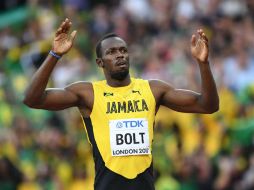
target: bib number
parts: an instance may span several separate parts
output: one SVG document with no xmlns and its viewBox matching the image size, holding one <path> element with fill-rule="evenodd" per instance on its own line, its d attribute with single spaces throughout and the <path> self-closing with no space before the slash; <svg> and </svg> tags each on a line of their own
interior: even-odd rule
<svg viewBox="0 0 254 190">
<path fill-rule="evenodd" d="M 148 122 L 145 118 L 136 118 L 134 119 L 110 120 L 109 122 L 110 132 L 110 138 L 111 152 L 112 156 L 119 156 L 140 155 L 144 155 L 151 154 L 150 147 L 149 137 Z"/>
</svg>

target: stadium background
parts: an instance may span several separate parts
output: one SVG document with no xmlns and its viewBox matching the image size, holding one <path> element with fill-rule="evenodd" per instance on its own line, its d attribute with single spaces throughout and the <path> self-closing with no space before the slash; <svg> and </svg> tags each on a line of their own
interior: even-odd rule
<svg viewBox="0 0 254 190">
<path fill-rule="evenodd" d="M 72 20 L 73 26 L 78 32 L 73 49 L 63 57 L 53 72 L 49 86 L 61 87 L 78 80 L 97 80 L 103 78 L 102 72 L 96 67 L 94 49 L 96 41 L 107 32 L 115 32 L 128 42 L 131 56 L 131 70 L 132 76 L 163 79 L 177 87 L 198 90 L 200 81 L 198 68 L 189 52 L 190 36 L 199 28 L 203 28 L 210 40 L 210 61 L 220 95 L 220 111 L 212 115 L 186 114 L 173 112 L 165 108 L 161 108 L 156 118 L 155 134 L 153 154 L 154 158 L 155 183 L 158 190 L 254 190 L 254 116 L 254 1 L 250 0 L 107 0 L 2 0 L 0 4 L 0 120 L 0 190 L 55 190 L 92 190 L 94 170 L 91 152 L 77 108 L 56 112 L 29 109 L 22 104 L 23 93 L 34 72 L 48 54 L 55 29 L 66 16 Z"/>
</svg>

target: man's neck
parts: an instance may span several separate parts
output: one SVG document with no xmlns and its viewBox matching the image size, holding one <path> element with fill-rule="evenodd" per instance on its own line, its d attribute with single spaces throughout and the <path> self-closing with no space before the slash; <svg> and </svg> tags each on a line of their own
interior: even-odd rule
<svg viewBox="0 0 254 190">
<path fill-rule="evenodd" d="M 107 79 L 106 77 L 107 84 L 112 87 L 119 87 L 128 86 L 131 82 L 129 74 L 125 79 L 121 80 L 111 79 L 113 78 Z"/>
</svg>

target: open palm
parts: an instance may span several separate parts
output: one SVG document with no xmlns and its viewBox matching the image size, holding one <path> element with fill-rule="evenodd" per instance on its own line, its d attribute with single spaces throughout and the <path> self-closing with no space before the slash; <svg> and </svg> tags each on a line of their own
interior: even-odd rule
<svg viewBox="0 0 254 190">
<path fill-rule="evenodd" d="M 208 44 L 208 40 L 205 34 L 202 29 L 197 30 L 198 36 L 197 38 L 195 35 L 192 35 L 191 42 L 191 52 L 193 57 L 200 63 L 207 63 L 208 61 L 209 48 Z"/>
<path fill-rule="evenodd" d="M 72 24 L 70 20 L 69 19 L 65 19 L 65 21 L 63 21 L 61 25 L 58 29 L 55 35 L 55 36 L 52 47 L 52 51 L 59 55 L 62 55 L 68 52 L 71 48 L 76 35 L 76 31 L 73 31 L 70 35 L 68 34 Z"/>
</svg>

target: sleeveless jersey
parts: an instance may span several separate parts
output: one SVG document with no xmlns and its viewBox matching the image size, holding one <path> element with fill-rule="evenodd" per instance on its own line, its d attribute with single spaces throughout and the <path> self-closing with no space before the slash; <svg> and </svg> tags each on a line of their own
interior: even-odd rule
<svg viewBox="0 0 254 190">
<path fill-rule="evenodd" d="M 128 86 L 120 87 L 111 87 L 104 81 L 93 82 L 94 100 L 93 108 L 89 118 L 83 118 L 89 141 L 92 146 L 95 165 L 95 190 L 131 190 L 138 190 L 142 189 L 149 190 L 154 190 L 152 163 L 152 153 L 153 129 L 155 114 L 155 100 L 147 80 L 131 78 L 131 82 Z"/>
</svg>

